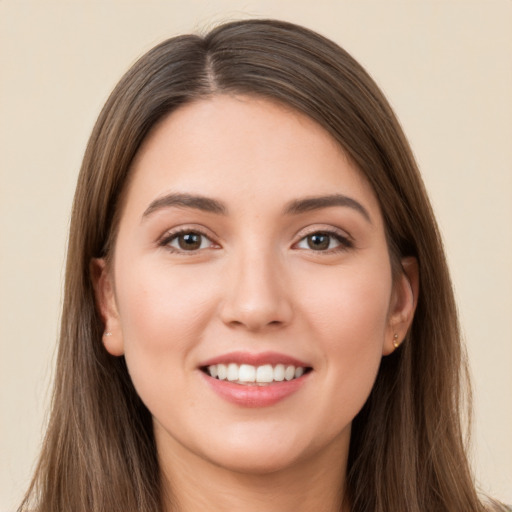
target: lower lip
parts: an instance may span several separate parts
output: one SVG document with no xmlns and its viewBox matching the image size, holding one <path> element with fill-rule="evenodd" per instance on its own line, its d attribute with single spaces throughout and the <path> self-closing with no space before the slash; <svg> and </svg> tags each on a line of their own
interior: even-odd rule
<svg viewBox="0 0 512 512">
<path fill-rule="evenodd" d="M 289 381 L 275 382 L 271 384 L 263 385 L 241 385 L 225 380 L 220 380 L 209 376 L 202 372 L 203 377 L 212 390 L 217 393 L 220 397 L 231 403 L 245 407 L 267 407 L 275 404 L 297 392 L 306 381 L 310 374 L 309 372 L 298 378 Z"/>
</svg>

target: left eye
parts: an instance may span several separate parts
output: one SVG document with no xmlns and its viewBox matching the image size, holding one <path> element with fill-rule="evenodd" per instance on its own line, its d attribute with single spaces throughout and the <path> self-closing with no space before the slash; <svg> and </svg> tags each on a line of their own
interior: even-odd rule
<svg viewBox="0 0 512 512">
<path fill-rule="evenodd" d="M 343 245 L 348 245 L 348 243 L 343 241 L 342 237 L 328 232 L 315 232 L 301 239 L 297 245 L 297 248 L 302 249 L 308 249 L 316 251 L 325 251 L 337 248 Z"/>
<path fill-rule="evenodd" d="M 195 251 L 206 248 L 211 246 L 213 242 L 207 237 L 201 233 L 193 231 L 186 231 L 188 232 L 183 232 L 173 235 L 165 241 L 165 245 L 183 251 Z"/>
</svg>

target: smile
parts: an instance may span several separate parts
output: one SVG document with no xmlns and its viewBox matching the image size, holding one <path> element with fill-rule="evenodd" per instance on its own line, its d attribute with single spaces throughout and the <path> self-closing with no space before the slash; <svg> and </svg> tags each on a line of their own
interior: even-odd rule
<svg viewBox="0 0 512 512">
<path fill-rule="evenodd" d="M 254 353 L 243 352 L 239 351 L 221 355 L 203 362 L 198 367 L 206 385 L 223 399 L 237 406 L 246 407 L 266 407 L 271 406 L 295 394 L 309 381 L 314 368 L 306 362 L 291 356 L 274 352 Z"/>
<path fill-rule="evenodd" d="M 274 365 L 268 364 L 257 366 L 246 364 L 228 363 L 230 364 L 215 364 L 207 366 L 203 370 L 210 376 L 221 381 L 224 380 L 238 384 L 245 385 L 257 385 L 262 386 L 271 384 L 274 382 L 290 381 L 299 378 L 312 368 L 292 365 L 278 364 Z"/>
</svg>

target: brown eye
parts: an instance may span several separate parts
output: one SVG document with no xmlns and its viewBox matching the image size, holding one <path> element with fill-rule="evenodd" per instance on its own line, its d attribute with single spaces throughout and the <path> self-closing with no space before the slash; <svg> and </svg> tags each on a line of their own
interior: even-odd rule
<svg viewBox="0 0 512 512">
<path fill-rule="evenodd" d="M 198 232 L 192 231 L 188 231 L 175 234 L 167 240 L 166 240 L 164 244 L 180 251 L 195 251 L 206 248 L 212 245 L 212 242 L 204 235 Z"/>
<path fill-rule="evenodd" d="M 353 243 L 349 238 L 344 236 L 337 232 L 319 231 L 310 234 L 301 239 L 295 246 L 298 249 L 304 249 L 319 252 L 334 252 L 340 250 L 348 249 L 353 247 Z"/>
<path fill-rule="evenodd" d="M 184 250 L 196 250 L 201 247 L 202 235 L 195 233 L 188 233 L 177 236 L 177 238 L 179 247 Z"/>
<path fill-rule="evenodd" d="M 314 233 L 314 234 L 307 236 L 306 239 L 308 247 L 313 250 L 326 250 L 330 248 L 332 237 L 331 235 L 324 233 Z"/>
</svg>

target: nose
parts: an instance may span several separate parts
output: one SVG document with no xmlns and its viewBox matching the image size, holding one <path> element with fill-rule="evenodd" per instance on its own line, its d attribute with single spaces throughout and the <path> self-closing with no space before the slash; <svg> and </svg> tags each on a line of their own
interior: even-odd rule
<svg viewBox="0 0 512 512">
<path fill-rule="evenodd" d="M 226 285 L 220 313 L 222 321 L 231 328 L 244 328 L 253 332 L 282 327 L 290 323 L 293 316 L 293 311 L 289 289 L 286 285 L 282 266 L 273 255 L 260 255 L 256 256 L 240 258 L 230 269 L 226 278 Z"/>
</svg>

